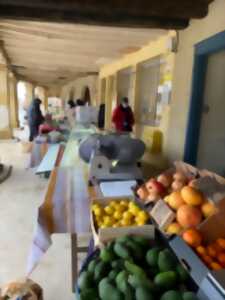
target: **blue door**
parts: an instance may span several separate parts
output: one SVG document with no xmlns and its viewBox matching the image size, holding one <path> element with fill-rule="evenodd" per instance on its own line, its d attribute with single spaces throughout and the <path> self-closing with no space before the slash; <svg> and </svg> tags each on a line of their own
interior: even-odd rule
<svg viewBox="0 0 225 300">
<path fill-rule="evenodd" d="M 195 50 L 195 57 L 193 73 L 192 93 L 187 132 L 184 159 L 187 162 L 196 165 L 201 168 L 205 168 L 225 176 L 225 31 L 196 45 Z"/>
</svg>

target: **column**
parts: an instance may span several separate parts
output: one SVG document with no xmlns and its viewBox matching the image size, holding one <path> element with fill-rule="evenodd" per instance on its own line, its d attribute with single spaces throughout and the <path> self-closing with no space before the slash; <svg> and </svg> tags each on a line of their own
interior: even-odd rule
<svg viewBox="0 0 225 300">
<path fill-rule="evenodd" d="M 45 87 L 43 91 L 44 93 L 44 99 L 43 100 L 45 111 L 46 113 L 48 110 L 48 89 L 46 88 Z"/>
<path fill-rule="evenodd" d="M 8 69 L 6 65 L 0 65 L 0 139 L 8 139 L 12 137 L 12 130 L 10 124 L 10 112 L 9 93 L 8 73 Z"/>
<path fill-rule="evenodd" d="M 17 88 L 17 80 L 15 76 L 12 72 L 9 72 L 8 81 L 9 79 L 9 96 L 10 114 L 10 122 L 11 128 L 17 128 L 19 127 L 18 112 L 18 107 Z"/>
<path fill-rule="evenodd" d="M 34 87 L 32 83 L 26 82 L 25 81 L 26 93 L 26 98 L 24 104 L 24 109 L 28 109 L 28 108 L 30 105 L 34 97 Z"/>
<path fill-rule="evenodd" d="M 106 80 L 106 99 L 105 105 L 106 103 L 105 116 L 105 127 L 108 131 L 109 130 L 112 128 L 112 124 L 111 120 L 112 116 L 112 109 L 113 85 L 113 81 L 114 77 L 113 76 L 109 76 Z"/>
</svg>

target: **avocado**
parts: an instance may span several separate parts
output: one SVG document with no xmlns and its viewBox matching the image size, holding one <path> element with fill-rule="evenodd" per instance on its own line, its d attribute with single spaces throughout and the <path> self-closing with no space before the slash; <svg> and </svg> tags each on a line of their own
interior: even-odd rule
<svg viewBox="0 0 225 300">
<path fill-rule="evenodd" d="M 145 276 L 135 275 L 130 275 L 128 278 L 128 283 L 135 289 L 140 288 L 138 287 L 143 287 L 148 289 L 152 291 L 153 292 L 157 292 L 157 288 L 151 280 Z"/>
<path fill-rule="evenodd" d="M 122 243 L 122 244 L 127 242 L 131 240 L 132 238 L 129 236 L 122 236 L 116 239 L 117 244 L 118 243 Z"/>
<path fill-rule="evenodd" d="M 107 278 L 105 278 L 101 280 L 99 284 L 99 294 L 101 299 L 104 300 L 124 300 L 124 297 L 122 293 L 118 290 L 111 284 L 109 279 Z"/>
<path fill-rule="evenodd" d="M 98 261 L 99 260 L 95 259 L 91 261 L 88 266 L 88 269 L 87 269 L 89 273 L 94 273 L 94 270 L 98 262 Z"/>
<path fill-rule="evenodd" d="M 126 290 L 127 290 L 129 284 L 128 283 L 128 279 L 129 273 L 126 271 L 124 270 L 122 271 L 117 275 L 116 280 L 116 285 L 118 289 L 119 290 L 123 293 L 126 294 Z"/>
<path fill-rule="evenodd" d="M 136 300 L 154 300 L 155 298 L 151 293 L 149 289 L 142 287 L 140 287 L 136 289 L 136 294 L 135 292 Z"/>
<path fill-rule="evenodd" d="M 78 279 L 78 287 L 79 287 L 81 291 L 87 289 L 91 288 L 93 284 L 93 279 L 92 274 L 87 271 L 83 271 L 80 275 Z"/>
<path fill-rule="evenodd" d="M 149 265 L 149 266 L 153 267 L 157 267 L 158 265 L 158 259 L 160 251 L 161 250 L 157 247 L 155 247 L 151 249 L 147 252 L 146 256 L 146 260 Z"/>
<path fill-rule="evenodd" d="M 155 276 L 154 281 L 155 285 L 159 287 L 160 288 L 166 289 L 170 289 L 177 285 L 177 274 L 173 271 L 168 271 L 166 272 L 162 272 Z"/>
<path fill-rule="evenodd" d="M 107 263 L 108 262 L 112 262 L 110 261 L 114 260 L 115 256 L 113 250 L 108 249 L 104 248 L 105 249 L 102 249 L 100 253 L 100 257 L 102 261 Z"/>
<path fill-rule="evenodd" d="M 180 280 L 180 282 L 184 283 L 185 282 L 189 279 L 189 273 L 184 268 L 181 264 L 178 264 L 176 268 L 176 271 Z"/>
<path fill-rule="evenodd" d="M 131 274 L 139 275 L 142 276 L 146 276 L 146 274 L 144 270 L 142 268 L 135 264 L 128 261 L 125 261 L 125 267 L 127 271 Z"/>
<path fill-rule="evenodd" d="M 111 267 L 114 269 L 120 271 L 118 270 L 123 270 L 124 268 L 124 260 L 122 259 L 117 259 L 119 260 L 115 260 L 111 262 Z"/>
<path fill-rule="evenodd" d="M 104 277 L 107 275 L 108 271 L 108 265 L 102 261 L 101 261 L 99 262 L 98 262 L 95 268 L 94 273 L 94 280 L 98 282 Z"/>
<path fill-rule="evenodd" d="M 124 245 L 120 243 L 115 243 L 114 247 L 114 251 L 117 256 L 126 260 L 126 259 L 130 259 L 131 255 L 130 257 L 130 252 L 128 248 Z"/>
<path fill-rule="evenodd" d="M 171 290 L 169 291 L 168 291 L 162 295 L 163 296 L 159 299 L 162 300 L 183 300 L 182 297 L 181 293 L 179 291 Z"/>
<path fill-rule="evenodd" d="M 150 241 L 149 239 L 142 236 L 133 236 L 132 238 L 134 242 L 135 242 L 144 247 L 149 247 L 150 245 Z"/>
<path fill-rule="evenodd" d="M 163 272 L 170 271 L 175 269 L 177 263 L 175 258 L 169 249 L 164 249 L 166 250 L 160 251 L 158 258 L 158 266 L 161 272 Z"/>
<path fill-rule="evenodd" d="M 118 271 L 113 269 L 113 271 L 112 269 L 108 275 L 108 278 L 111 280 L 115 280 L 116 276 L 118 275 Z"/>
<path fill-rule="evenodd" d="M 139 260 L 141 260 L 143 256 L 143 247 L 137 243 L 130 239 L 125 242 L 126 247 L 128 247 L 128 248 L 131 252 L 133 257 Z"/>
<path fill-rule="evenodd" d="M 199 300 L 197 296 L 192 292 L 185 292 L 184 291 L 182 300 Z"/>
<path fill-rule="evenodd" d="M 80 295 L 80 300 L 97 300 L 98 298 L 98 291 L 94 289 L 86 289 L 82 291 Z"/>
</svg>

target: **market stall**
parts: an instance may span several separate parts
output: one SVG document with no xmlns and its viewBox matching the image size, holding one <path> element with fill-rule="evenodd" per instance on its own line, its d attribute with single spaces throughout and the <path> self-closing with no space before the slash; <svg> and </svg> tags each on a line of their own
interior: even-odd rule
<svg viewBox="0 0 225 300">
<path fill-rule="evenodd" d="M 124 299 L 197 300 L 225 299 L 225 220 L 225 180 L 213 173 L 179 162 L 155 178 L 144 180 L 141 176 L 141 165 L 139 164 L 142 154 L 133 156 L 132 145 L 138 145 L 131 141 L 116 136 L 98 135 L 91 130 L 81 129 L 72 131 L 59 166 L 52 171 L 45 200 L 39 210 L 38 225 L 29 262 L 28 273 L 37 265 L 41 257 L 51 244 L 51 234 L 56 233 L 70 233 L 72 237 L 72 264 L 73 282 L 77 297 L 82 300 L 95 299 Z M 90 234 L 90 248 L 79 247 L 77 237 L 83 234 Z M 77 253 L 89 250 L 78 277 Z"/>
</svg>

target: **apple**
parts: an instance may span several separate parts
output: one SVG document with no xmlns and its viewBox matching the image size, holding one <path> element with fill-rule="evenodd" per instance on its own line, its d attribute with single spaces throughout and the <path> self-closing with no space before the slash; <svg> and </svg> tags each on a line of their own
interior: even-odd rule
<svg viewBox="0 0 225 300">
<path fill-rule="evenodd" d="M 168 174 L 162 174 L 157 177 L 157 181 L 161 183 L 165 188 L 169 188 L 172 182 L 172 176 Z"/>
<path fill-rule="evenodd" d="M 138 188 L 137 193 L 138 197 L 142 200 L 146 200 L 149 194 L 147 189 L 145 185 L 142 185 L 142 186 Z"/>
<path fill-rule="evenodd" d="M 146 204 L 149 203 L 156 202 L 161 199 L 161 197 L 157 192 L 153 191 L 151 192 L 150 192 L 147 198 L 146 203 Z"/>
<path fill-rule="evenodd" d="M 187 181 L 188 181 L 186 176 L 181 172 L 177 171 L 173 176 L 173 177 L 175 181 L 179 181 L 187 183 Z"/>
<path fill-rule="evenodd" d="M 176 180 L 172 183 L 172 187 L 173 191 L 178 191 L 182 189 L 186 184 L 187 183 L 180 181 Z"/>
<path fill-rule="evenodd" d="M 147 182 L 146 187 L 149 193 L 154 192 L 159 194 L 160 195 L 165 195 L 166 191 L 166 189 L 162 183 L 157 181 L 158 180 L 152 179 L 151 180 Z"/>
</svg>

